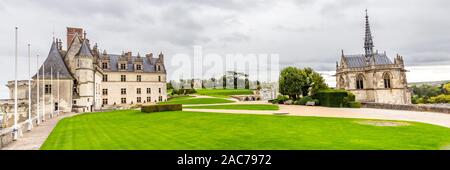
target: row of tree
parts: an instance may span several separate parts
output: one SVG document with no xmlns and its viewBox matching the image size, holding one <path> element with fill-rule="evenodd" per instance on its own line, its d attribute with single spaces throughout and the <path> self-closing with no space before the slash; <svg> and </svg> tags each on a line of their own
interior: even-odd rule
<svg viewBox="0 0 450 170">
<path fill-rule="evenodd" d="M 450 83 L 445 83 L 447 84 L 443 84 L 436 86 L 429 85 L 425 84 L 421 85 L 414 85 L 411 87 L 413 92 L 412 101 L 415 104 L 425 104 L 429 103 L 433 104 L 438 103 L 450 103 Z"/>
<path fill-rule="evenodd" d="M 320 90 L 327 89 L 328 87 L 324 79 L 321 75 L 310 68 L 306 68 L 302 69 L 294 67 L 287 67 L 282 70 L 280 74 L 279 81 L 279 92 L 284 95 L 288 95 L 290 99 L 294 100 L 294 101 L 301 97 L 312 96 Z"/>
</svg>

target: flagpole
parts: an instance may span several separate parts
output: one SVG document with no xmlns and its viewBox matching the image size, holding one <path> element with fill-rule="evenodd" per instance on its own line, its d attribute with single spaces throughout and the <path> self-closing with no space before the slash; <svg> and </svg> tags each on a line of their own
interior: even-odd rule
<svg viewBox="0 0 450 170">
<path fill-rule="evenodd" d="M 17 140 L 18 136 L 18 124 L 17 126 L 18 120 L 18 101 L 17 82 L 18 84 L 17 77 L 17 68 L 18 56 L 17 51 L 18 32 L 18 28 L 16 25 L 15 30 L 15 76 L 14 93 L 14 99 L 15 103 L 14 104 L 14 123 L 13 132 L 14 130 L 13 136 L 13 140 Z"/>
<path fill-rule="evenodd" d="M 57 109 L 57 116 L 59 116 L 60 112 L 60 108 L 59 110 L 60 106 L 60 84 L 59 79 L 60 75 L 59 74 L 59 70 L 57 73 L 57 100 L 58 104 Z"/>
<path fill-rule="evenodd" d="M 51 113 L 50 111 L 50 117 L 53 118 L 54 114 L 53 116 L 54 112 L 53 101 L 53 69 L 51 66 L 51 72 L 50 79 L 51 77 L 50 84 L 50 98 L 51 96 L 50 101 L 51 103 L 50 104 Z"/>
<path fill-rule="evenodd" d="M 36 107 L 37 121 L 37 125 L 41 124 L 40 123 L 40 112 L 39 114 L 40 110 L 39 108 L 40 102 L 40 91 L 39 93 L 40 88 L 39 83 L 40 85 L 39 74 L 39 55 L 37 55 L 36 62 L 37 75 L 36 80 L 37 90 L 36 99 L 36 103 L 37 109 Z"/>
<path fill-rule="evenodd" d="M 28 65 L 29 63 L 28 74 L 29 78 L 28 79 L 28 124 L 29 122 L 28 128 L 28 130 L 29 132 L 32 128 L 32 124 L 31 109 L 32 108 L 31 105 L 31 63 L 30 48 L 30 44 L 28 44 Z"/>
<path fill-rule="evenodd" d="M 45 61 L 44 59 L 42 74 L 43 74 L 42 79 L 42 100 L 43 106 L 42 117 L 42 121 L 45 121 L 45 108 L 46 110 L 45 105 L 45 92 L 46 94 L 45 89 Z"/>
</svg>

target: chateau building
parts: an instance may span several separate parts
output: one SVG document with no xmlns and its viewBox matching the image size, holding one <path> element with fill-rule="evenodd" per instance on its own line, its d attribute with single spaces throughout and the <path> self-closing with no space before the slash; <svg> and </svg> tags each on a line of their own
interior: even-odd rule
<svg viewBox="0 0 450 170">
<path fill-rule="evenodd" d="M 166 101 L 167 97 L 166 90 L 166 70 L 164 64 L 164 56 L 161 52 L 157 58 L 153 58 L 153 54 L 151 53 L 141 57 L 139 53 L 135 56 L 130 52 L 119 54 L 108 54 L 106 50 L 100 52 L 96 42 L 92 47 L 90 42 L 82 28 L 73 28 L 67 27 L 67 47 L 64 51 L 61 39 L 53 40 L 48 56 L 40 67 L 39 72 L 32 77 L 32 108 L 35 109 L 37 101 L 40 101 L 41 109 L 45 100 L 45 113 L 50 113 L 58 110 L 64 112 L 87 112 L 115 107 L 124 107 L 136 104 L 152 103 L 160 101 Z M 28 94 L 28 81 L 19 81 L 20 85 L 18 91 L 20 99 L 25 99 L 29 97 L 22 94 Z M 14 82 L 10 81 L 7 86 L 10 88 L 11 97 L 14 93 Z M 40 91 L 39 99 L 37 99 L 37 86 L 39 83 Z M 44 101 L 41 96 L 45 96 Z"/>
<path fill-rule="evenodd" d="M 387 57 L 386 53 L 379 53 L 378 51 L 374 51 L 374 45 L 370 28 L 368 15 L 366 10 L 365 39 L 364 46 L 365 52 L 364 54 L 350 55 L 344 54 L 343 49 L 342 52 L 340 62 L 336 64 L 336 85 L 338 89 L 344 89 L 350 91 L 355 94 L 357 101 L 366 102 L 371 102 L 397 104 L 411 104 L 411 93 L 407 86 L 406 72 L 403 57 L 397 54 L 393 62 Z"/>
</svg>

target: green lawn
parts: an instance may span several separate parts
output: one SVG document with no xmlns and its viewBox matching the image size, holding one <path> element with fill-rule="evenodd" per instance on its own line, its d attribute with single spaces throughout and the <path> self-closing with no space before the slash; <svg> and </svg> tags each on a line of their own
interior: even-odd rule
<svg viewBox="0 0 450 170">
<path fill-rule="evenodd" d="M 264 104 L 235 104 L 231 105 L 220 105 L 202 106 L 186 106 L 182 108 L 200 109 L 218 109 L 237 110 L 279 110 L 279 109 L 278 105 Z"/>
<path fill-rule="evenodd" d="M 245 89 L 199 89 L 197 90 L 196 90 L 199 95 L 211 96 L 215 97 L 228 98 L 232 95 L 246 95 L 253 94 L 253 90 Z"/>
<path fill-rule="evenodd" d="M 221 98 L 204 98 L 186 97 L 176 97 L 178 98 L 171 99 L 165 102 L 161 102 L 158 104 L 210 104 L 227 103 L 233 103 L 234 101 L 229 100 Z"/>
<path fill-rule="evenodd" d="M 184 112 L 163 112 L 148 114 L 133 110 L 97 113 L 88 113 L 61 120 L 40 149 L 47 150 L 75 149 L 92 150 L 100 149 L 113 150 L 127 150 L 131 149 L 142 150 L 154 149 L 159 150 L 182 149 L 180 150 L 197 149 L 205 150 L 214 149 L 221 150 L 225 149 L 238 150 L 236 149 L 263 150 L 271 149 L 278 150 L 319 149 L 369 149 L 373 150 L 384 149 L 440 149 L 450 144 L 450 129 L 422 123 L 412 123 L 408 126 L 390 127 L 382 127 L 358 124 L 359 119 L 349 119 L 264 115 L 236 114 L 208 113 Z"/>
</svg>

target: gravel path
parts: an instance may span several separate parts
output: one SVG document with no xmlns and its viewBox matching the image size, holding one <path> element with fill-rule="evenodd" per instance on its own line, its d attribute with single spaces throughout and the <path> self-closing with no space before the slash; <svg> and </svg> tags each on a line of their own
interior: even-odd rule
<svg viewBox="0 0 450 170">
<path fill-rule="evenodd" d="M 450 114 L 427 112 L 403 111 L 396 110 L 378 109 L 362 108 L 358 109 L 346 108 L 338 108 L 318 107 L 291 105 L 279 105 L 280 110 L 276 111 L 266 111 L 244 110 L 233 110 L 211 109 L 183 109 L 184 111 L 207 112 L 227 113 L 246 114 L 265 114 L 286 113 L 290 113 L 287 115 L 298 116 L 308 116 L 327 117 L 350 118 L 370 119 L 389 120 L 396 120 L 407 121 L 420 122 L 442 126 L 450 128 Z M 241 104 L 252 104 L 247 102 L 238 102 Z"/>
</svg>

